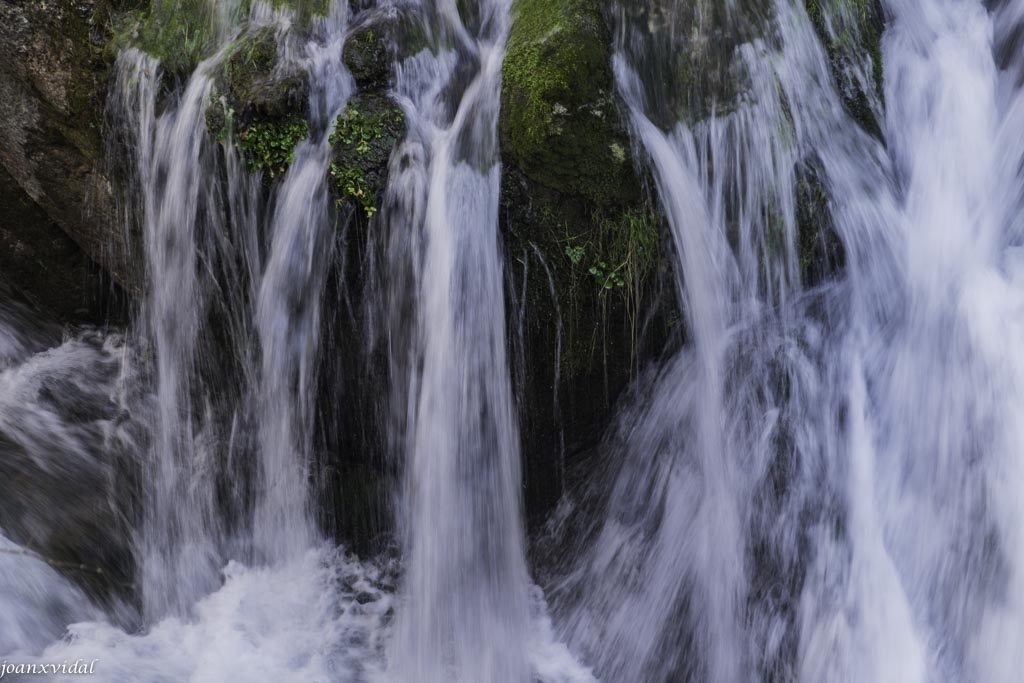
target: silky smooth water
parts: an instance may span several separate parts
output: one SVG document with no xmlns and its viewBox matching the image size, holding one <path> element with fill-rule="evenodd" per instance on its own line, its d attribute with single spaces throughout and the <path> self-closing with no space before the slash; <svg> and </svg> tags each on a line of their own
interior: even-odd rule
<svg viewBox="0 0 1024 683">
<path fill-rule="evenodd" d="M 1016 413 L 1024 396 L 1015 367 L 1020 186 L 1019 82 L 1015 71 L 999 72 L 993 49 L 994 22 L 1019 23 L 1020 7 L 922 1 L 889 3 L 882 56 L 885 69 L 884 116 L 877 139 L 856 124 L 844 107 L 820 42 L 803 7 L 780 1 L 767 13 L 765 36 L 741 45 L 725 57 L 749 90 L 708 119 L 664 125 L 664 92 L 634 65 L 674 58 L 687 40 L 638 31 L 627 8 L 622 9 L 616 73 L 642 151 L 649 160 L 676 252 L 679 296 L 689 324 L 690 342 L 665 366 L 644 398 L 623 416 L 611 479 L 610 512 L 562 585 L 563 632 L 605 680 L 760 680 L 853 681 L 1012 680 L 1019 665 L 1020 609 L 1020 478 L 1022 450 Z M 817 219 L 840 237 L 846 262 L 838 276 L 809 290 L 801 284 L 795 210 L 797 189 L 811 171 L 829 199 Z M 849 38 L 854 8 L 826 4 L 826 30 Z M 841 86 L 867 82 L 870 55 L 853 55 Z M 884 111 L 868 90 L 870 112 Z M 678 3 L 668 17 L 686 16 Z"/>
<path fill-rule="evenodd" d="M 340 57 L 354 17 L 344 2 L 300 33 L 288 13 L 257 3 L 243 22 L 230 2 L 218 6 L 220 46 L 176 92 L 162 93 L 160 64 L 132 49 L 120 55 L 109 109 L 129 155 L 125 197 L 126 229 L 143 235 L 147 289 L 129 334 L 55 330 L 11 302 L 0 313 L 0 455 L 14 466 L 0 527 L 0 655 L 17 662 L 97 661 L 96 678 L 105 681 L 303 681 L 462 682 L 1015 681 L 1024 663 L 1024 362 L 1024 217 L 1024 61 L 1017 48 L 1024 12 L 1021 0 L 884 0 L 885 29 L 879 53 L 865 47 L 863 2 L 817 3 L 817 29 L 803 4 L 646 0 L 612 3 L 615 80 L 640 164 L 652 177 L 685 329 L 683 342 L 641 374 L 579 489 L 568 495 L 541 548 L 557 548 L 551 582 L 539 588 L 530 579 L 521 505 L 520 444 L 507 349 L 505 271 L 498 226 L 501 66 L 513 10 L 509 0 L 407 2 L 362 10 L 399 13 L 425 47 L 393 65 L 393 92 L 408 129 L 394 151 L 382 213 L 370 222 L 367 339 L 324 344 L 324 323 L 339 307 L 328 284 L 347 212 L 331 208 L 327 189 L 331 127 L 357 90 Z M 388 449 L 401 478 L 392 504 L 398 532 L 394 551 L 361 561 L 327 541 L 314 515 L 319 378 L 327 362 L 361 345 L 386 357 L 387 380 L 344 392 L 380 395 Z M 267 198 L 233 146 L 217 142 L 205 129 L 215 76 L 239 34 L 273 29 L 284 65 L 310 75 L 309 136 Z M 95 567 L 59 565 L 25 546 L 54 540 L 89 509 L 122 536 L 139 571 L 101 604 L 94 600 Z M 68 495 L 77 480 L 111 493 L 107 503 Z"/>
<path fill-rule="evenodd" d="M 497 125 L 503 48 L 508 29 L 509 2 L 485 0 L 468 19 L 460 16 L 454 2 L 420 6 L 424 30 L 437 42 L 436 53 L 424 50 L 398 66 L 396 90 L 406 112 L 410 134 L 398 152 L 405 164 L 389 187 L 391 270 L 409 269 L 408 275 L 398 275 L 392 305 L 403 306 L 402 297 L 412 295 L 415 319 L 408 340 L 396 339 L 400 355 L 393 363 L 404 402 L 402 447 L 406 470 L 402 506 L 405 559 L 403 587 L 394 643 L 389 652 L 389 672 L 396 680 L 445 681 L 530 681 L 527 653 L 529 605 L 520 497 L 520 457 L 505 344 L 504 294 L 497 226 L 500 171 L 497 144 Z"/>
</svg>

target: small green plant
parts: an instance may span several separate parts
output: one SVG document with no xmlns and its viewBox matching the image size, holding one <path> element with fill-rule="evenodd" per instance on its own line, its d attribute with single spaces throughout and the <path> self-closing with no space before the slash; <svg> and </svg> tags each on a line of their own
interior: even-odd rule
<svg viewBox="0 0 1024 683">
<path fill-rule="evenodd" d="M 294 151 L 297 144 L 309 136 L 308 122 L 304 119 L 296 117 L 283 121 L 256 121 L 239 133 L 239 145 L 245 155 L 247 165 L 250 171 L 266 170 L 272 178 L 286 171 L 288 167 L 294 160 Z"/>
<path fill-rule="evenodd" d="M 372 217 L 377 211 L 375 196 L 367 181 L 363 170 L 358 168 L 345 168 L 336 163 L 332 163 L 330 167 L 330 175 L 340 195 L 338 202 L 349 199 L 362 206 L 367 218 Z"/>
<path fill-rule="evenodd" d="M 388 136 L 390 128 L 403 122 L 401 110 L 392 108 L 380 113 L 365 113 L 352 103 L 338 117 L 328 142 L 336 149 L 335 160 L 331 165 L 330 174 L 338 195 L 338 204 L 350 200 L 362 207 L 368 219 L 377 212 L 376 195 L 365 171 L 367 165 L 373 166 L 375 157 L 385 154 L 380 143 Z"/>
<path fill-rule="evenodd" d="M 611 293 L 622 299 L 630 327 L 630 334 L 635 348 L 639 335 L 638 322 L 647 281 L 655 267 L 659 246 L 659 231 L 657 219 L 648 207 L 635 207 L 627 210 L 613 217 L 596 213 L 592 218 L 597 228 L 589 239 L 579 235 L 573 236 L 565 234 L 563 251 L 572 266 L 572 288 L 576 287 L 577 279 L 585 271 L 584 279 L 592 280 L 596 284 L 603 318 Z"/>
<path fill-rule="evenodd" d="M 368 154 L 371 150 L 370 144 L 384 138 L 389 125 L 400 125 L 403 121 L 403 116 L 400 109 L 393 107 L 384 112 L 367 114 L 360 110 L 355 105 L 350 104 L 343 113 L 338 116 L 335 128 L 331 135 L 329 142 L 333 146 L 340 144 L 353 147 L 358 154 Z"/>
<path fill-rule="evenodd" d="M 599 261 L 590 267 L 588 271 L 603 290 L 608 290 L 621 288 L 626 285 L 621 273 L 626 264 L 624 263 L 613 268 L 605 261 Z"/>
<path fill-rule="evenodd" d="M 564 253 L 574 267 L 584 266 L 589 249 L 594 255 L 586 271 L 592 276 L 602 291 L 620 289 L 637 290 L 641 289 L 654 261 L 658 244 L 657 226 L 648 212 L 630 209 L 614 220 L 598 216 L 594 218 L 600 228 L 597 239 L 581 244 L 568 237 Z"/>
<path fill-rule="evenodd" d="M 570 245 L 565 247 L 565 254 L 569 259 L 573 266 L 579 266 L 585 255 L 585 250 L 583 246 L 577 245 L 574 246 Z"/>
</svg>

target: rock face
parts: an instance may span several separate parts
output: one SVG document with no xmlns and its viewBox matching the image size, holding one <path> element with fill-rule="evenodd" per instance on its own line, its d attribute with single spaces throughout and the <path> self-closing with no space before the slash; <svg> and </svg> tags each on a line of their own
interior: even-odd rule
<svg viewBox="0 0 1024 683">
<path fill-rule="evenodd" d="M 48 254 L 48 272 L 81 273 L 84 256 L 103 266 L 117 281 L 135 289 L 139 277 L 129 263 L 115 214 L 112 185 L 102 171 L 102 117 L 107 68 L 102 55 L 106 39 L 97 0 L 34 0 L 27 2 L 0 1 L 0 112 L 4 130 L 0 138 L 0 165 L 4 170 L 4 209 L 0 224 L 7 244 L 35 245 L 37 249 L 60 241 L 52 230 L 57 225 L 81 250 L 80 255 L 66 242 Z M 17 277 L 14 283 L 36 300 L 71 299 L 89 301 L 90 279 L 74 277 L 57 281 Z"/>
<path fill-rule="evenodd" d="M 40 206 L 32 201 L 5 170 L 0 166 L 0 272 L 10 286 L 17 285 L 17 291 L 37 308 L 62 321 L 79 322 L 119 322 L 124 302 L 118 287 L 96 263 L 90 259 L 76 242 L 49 218 Z"/>
<path fill-rule="evenodd" d="M 613 405 L 652 348 L 660 348 L 668 331 L 662 292 L 666 269 L 661 259 L 660 220 L 649 201 L 635 169 L 626 125 L 619 110 L 611 68 L 612 32 L 597 0 L 516 0 L 505 62 L 500 131 L 504 166 L 501 219 L 507 254 L 506 269 L 510 283 L 509 327 L 520 397 L 527 505 L 532 524 L 542 520 L 566 487 L 565 472 L 600 441 Z"/>
</svg>

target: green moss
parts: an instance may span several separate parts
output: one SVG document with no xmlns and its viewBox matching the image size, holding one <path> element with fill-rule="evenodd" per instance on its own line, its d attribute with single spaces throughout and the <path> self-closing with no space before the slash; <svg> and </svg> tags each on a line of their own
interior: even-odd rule
<svg viewBox="0 0 1024 683">
<path fill-rule="evenodd" d="M 651 310 L 651 273 L 656 272 L 657 223 L 644 203 L 631 156 L 632 148 L 615 100 L 611 61 L 612 38 L 604 20 L 600 0 L 514 0 L 513 21 L 506 53 L 500 129 L 505 171 L 501 209 L 511 257 L 523 261 L 536 254 L 540 262 L 529 270 L 526 301 L 544 301 L 553 295 L 561 323 L 557 357 L 562 378 L 600 383 L 606 391 L 631 373 L 637 347 L 639 312 Z M 539 344 L 548 345 L 554 322 L 537 320 L 535 334 Z"/>
<path fill-rule="evenodd" d="M 214 18 L 211 11 L 211 5 L 205 0 L 156 0 L 147 6 L 124 14 L 117 20 L 111 46 L 113 50 L 134 46 L 159 60 L 166 71 L 178 74 L 186 74 L 192 71 L 196 64 L 215 47 Z"/>
<path fill-rule="evenodd" d="M 230 46 L 226 54 L 224 67 L 229 75 L 235 74 L 236 81 L 250 81 L 270 73 L 277 62 L 277 41 L 275 27 L 264 27 L 253 32 L 243 35 Z M 244 77 L 249 74 L 249 78 Z"/>
<path fill-rule="evenodd" d="M 504 82 L 501 130 L 504 153 L 532 179 L 559 191 L 583 196 L 598 206 L 607 206 L 636 197 L 637 185 L 627 154 L 628 144 L 614 101 L 610 60 L 611 40 L 597 4 L 591 0 L 516 0 L 513 8 L 514 16 L 503 69 Z"/>
<path fill-rule="evenodd" d="M 306 116 L 308 112 L 309 88 L 309 78 L 305 70 L 293 66 L 284 72 L 280 68 L 276 30 L 272 27 L 265 27 L 242 36 L 230 47 L 224 61 L 218 85 L 226 97 L 231 107 L 238 111 L 243 121 L 250 118 L 283 119 L 292 116 Z"/>
<path fill-rule="evenodd" d="M 307 138 L 309 134 L 308 122 L 304 118 L 294 117 L 283 120 L 275 121 L 256 121 L 241 130 L 238 136 L 238 144 L 243 151 L 249 171 L 264 170 L 272 177 L 285 172 L 294 159 L 294 150 L 297 144 Z"/>
<path fill-rule="evenodd" d="M 330 0 L 271 0 L 271 5 L 276 9 L 288 8 L 294 11 L 296 20 L 300 26 L 305 26 L 312 18 L 328 16 L 330 8 Z"/>
<path fill-rule="evenodd" d="M 151 2 L 131 3 L 136 7 L 128 11 L 108 11 L 112 35 L 107 51 L 111 55 L 129 46 L 135 47 L 160 60 L 165 71 L 182 76 L 191 73 L 201 60 L 211 55 L 218 46 L 218 5 L 210 0 L 152 0 Z M 330 6 L 329 0 L 269 0 L 273 9 L 290 9 L 293 13 L 293 23 L 300 28 L 307 26 L 312 18 L 326 15 Z M 226 18 L 233 22 L 242 22 L 248 16 L 252 4 L 251 0 L 243 0 L 234 11 L 234 16 Z"/>
<path fill-rule="evenodd" d="M 378 211 L 378 197 L 386 182 L 387 165 L 393 147 L 404 133 L 404 114 L 387 97 L 368 95 L 352 101 L 338 119 L 329 141 L 333 149 L 330 172 L 337 203 L 351 202 L 361 208 L 368 219 Z"/>
</svg>

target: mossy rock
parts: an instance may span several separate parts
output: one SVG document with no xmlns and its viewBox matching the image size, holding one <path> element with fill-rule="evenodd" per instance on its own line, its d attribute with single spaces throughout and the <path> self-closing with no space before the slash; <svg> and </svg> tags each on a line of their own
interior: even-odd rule
<svg viewBox="0 0 1024 683">
<path fill-rule="evenodd" d="M 211 6 L 206 0 L 154 0 L 118 16 L 114 19 L 114 34 L 108 51 L 114 53 L 131 45 L 159 60 L 164 71 L 182 77 L 187 76 L 204 57 L 211 53 L 216 43 L 215 20 L 210 10 Z"/>
<path fill-rule="evenodd" d="M 390 77 L 392 58 L 388 37 L 393 28 L 392 24 L 372 23 L 356 28 L 346 41 L 343 54 L 343 60 L 361 91 L 386 87 Z"/>
<path fill-rule="evenodd" d="M 624 42 L 628 62 L 646 77 L 640 85 L 647 115 L 655 125 L 667 131 L 681 121 L 691 124 L 716 114 L 720 116 L 734 109 L 746 85 L 742 81 L 737 47 L 765 33 L 765 9 L 751 0 L 738 0 L 741 8 L 731 8 L 718 0 L 696 0 L 679 6 L 664 2 L 642 3 L 623 3 L 617 21 L 626 35 Z"/>
<path fill-rule="evenodd" d="M 813 287 L 837 275 L 845 266 L 846 257 L 843 243 L 836 230 L 832 217 L 826 189 L 822 183 L 820 170 L 810 166 L 803 166 L 798 169 L 796 192 L 796 211 L 798 250 L 800 257 L 800 275 L 805 286 Z"/>
<path fill-rule="evenodd" d="M 220 142 L 235 141 L 242 151 L 250 171 L 264 170 L 267 178 L 273 178 L 285 172 L 292 161 L 295 147 L 309 135 L 308 117 L 310 84 L 307 72 L 299 68 L 282 71 L 278 53 L 278 41 L 275 27 L 264 27 L 242 36 L 231 47 L 218 77 L 211 102 L 206 112 L 206 125 Z"/>
<path fill-rule="evenodd" d="M 232 46 L 223 66 L 223 72 L 217 88 L 223 93 L 231 106 L 244 122 L 250 119 L 274 119 L 297 116 L 304 117 L 308 114 L 310 87 L 308 73 L 297 66 L 285 71 L 280 70 L 276 30 L 272 27 L 265 27 L 241 38 Z"/>
<path fill-rule="evenodd" d="M 377 212 L 387 181 L 388 166 L 391 153 L 397 142 L 405 136 L 405 121 L 403 111 L 386 95 L 370 93 L 355 97 L 339 117 L 330 140 L 332 147 L 332 161 L 330 169 L 333 191 L 338 203 L 353 202 L 369 217 Z"/>
<path fill-rule="evenodd" d="M 619 116 L 610 65 L 611 37 L 597 2 L 593 0 L 516 0 L 503 70 L 504 81 L 501 124 L 501 140 L 506 158 L 525 172 L 528 177 L 554 190 L 583 197 L 599 207 L 634 201 L 640 194 L 629 152 L 631 146 Z"/>
<path fill-rule="evenodd" d="M 505 61 L 500 130 L 504 163 L 500 216 L 512 296 L 507 323 L 514 356 L 522 362 L 514 374 L 521 398 L 525 461 L 523 471 L 530 525 L 538 524 L 563 491 L 564 460 L 593 447 L 600 439 L 615 403 L 643 362 L 661 350 L 666 333 L 663 285 L 669 273 L 661 250 L 660 220 L 646 199 L 631 156 L 632 146 L 619 110 L 611 68 L 612 39 L 599 0 L 516 0 Z"/>
<path fill-rule="evenodd" d="M 182 78 L 188 76 L 200 61 L 212 55 L 219 46 L 218 25 L 226 20 L 231 24 L 243 22 L 251 10 L 252 0 L 243 0 L 234 8 L 231 17 L 217 17 L 218 5 L 205 0 L 106 0 L 105 18 L 112 28 L 112 37 L 106 49 L 110 58 L 125 47 L 135 47 L 159 60 L 164 71 Z M 329 0 L 269 0 L 273 10 L 290 10 L 293 25 L 301 29 L 307 27 L 313 18 L 326 15 L 330 6 Z"/>
</svg>

